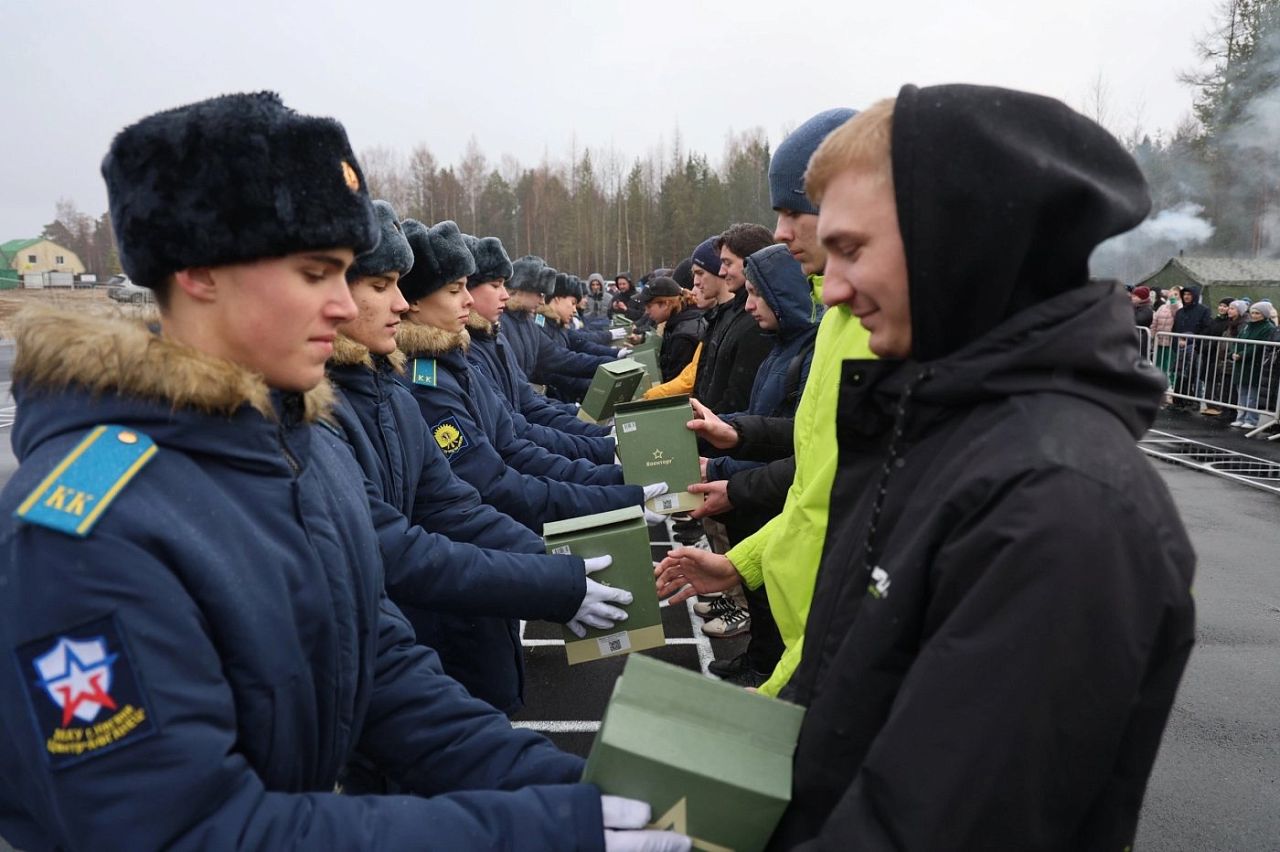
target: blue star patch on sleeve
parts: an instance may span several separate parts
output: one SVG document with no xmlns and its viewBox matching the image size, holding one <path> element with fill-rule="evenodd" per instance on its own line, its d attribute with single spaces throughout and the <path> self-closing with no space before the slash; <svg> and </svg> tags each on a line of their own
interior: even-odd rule
<svg viewBox="0 0 1280 852">
<path fill-rule="evenodd" d="M 15 651 L 22 679 L 27 685 L 27 696 L 41 749 L 54 770 L 59 770 L 104 753 L 143 740 L 158 730 L 113 615 L 105 617 L 56 635 L 24 644 Z"/>
<path fill-rule="evenodd" d="M 451 459 L 469 449 L 472 445 L 456 417 L 450 416 L 431 427 L 431 431 L 434 439 L 447 458 Z"/>
</svg>

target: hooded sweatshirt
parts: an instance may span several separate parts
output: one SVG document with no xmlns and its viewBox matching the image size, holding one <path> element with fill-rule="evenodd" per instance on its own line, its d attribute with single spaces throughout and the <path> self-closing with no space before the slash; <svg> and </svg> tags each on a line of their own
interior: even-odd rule
<svg viewBox="0 0 1280 852">
<path fill-rule="evenodd" d="M 425 826 L 440 847 L 602 848 L 599 793 L 584 785 L 558 784 L 580 778 L 582 762 L 510 723 L 443 673 L 433 651 L 414 642 L 413 632 L 383 590 L 382 561 L 359 468 L 346 445 L 324 424 L 333 400 L 327 382 L 304 395 L 273 392 L 251 371 L 156 335 L 141 323 L 60 313 L 29 316 L 19 324 L 14 389 L 20 406 L 12 440 L 20 466 L 0 495 L 0 640 L 8 660 L 0 672 L 0 836 L 21 849 L 396 848 L 421 846 Z M 119 485 L 110 502 L 81 535 L 69 534 L 14 516 L 65 459 L 87 485 L 107 455 L 151 441 L 155 453 Z M 411 795 L 350 797 L 332 791 L 355 745 Z M 70 675 L 74 651 L 87 681 L 57 684 L 59 658 Z M 97 432 L 95 442 L 77 460 L 66 457 Z M 43 658 L 50 683 L 42 688 L 34 663 Z"/>
<path fill-rule="evenodd" d="M 1132 844 L 1145 785 L 1193 638 L 1193 552 L 1167 488 L 1134 444 L 1154 419 L 1165 381 L 1138 352 L 1129 305 L 1112 285 L 1087 284 L 1087 260 L 1096 244 L 1141 222 L 1150 205 L 1138 166 L 1103 129 L 1050 98 L 982 87 L 948 86 L 919 90 L 908 85 L 899 95 L 893 121 L 893 178 L 912 306 L 913 361 L 845 362 L 837 420 L 840 459 L 831 494 L 833 514 L 805 634 L 802 662 L 784 695 L 808 706 L 795 754 L 793 796 L 771 845 L 784 850 L 807 843 L 840 848 L 1122 849 Z M 1134 523 L 1152 534 L 1134 538 Z"/>
</svg>

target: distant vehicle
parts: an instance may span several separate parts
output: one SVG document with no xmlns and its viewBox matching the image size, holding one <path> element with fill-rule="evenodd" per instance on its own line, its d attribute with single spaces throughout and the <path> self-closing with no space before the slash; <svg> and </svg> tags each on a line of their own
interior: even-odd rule
<svg viewBox="0 0 1280 852">
<path fill-rule="evenodd" d="M 115 274 L 105 281 L 97 283 L 97 287 L 102 288 L 113 288 L 123 286 L 130 281 L 126 275 L 120 274 Z"/>
<path fill-rule="evenodd" d="M 113 276 L 112 280 L 107 282 L 108 289 L 108 296 L 115 301 L 136 304 L 155 302 L 153 290 L 135 284 L 125 276 Z M 111 283 L 117 278 L 122 279 L 120 283 L 116 284 Z"/>
</svg>

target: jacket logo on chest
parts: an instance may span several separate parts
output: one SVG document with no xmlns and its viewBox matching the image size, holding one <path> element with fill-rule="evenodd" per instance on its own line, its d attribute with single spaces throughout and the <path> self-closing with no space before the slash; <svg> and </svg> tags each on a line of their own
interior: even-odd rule
<svg viewBox="0 0 1280 852">
<path fill-rule="evenodd" d="M 470 443 L 461 426 L 455 417 L 450 416 L 432 427 L 432 434 L 437 444 L 447 457 L 451 457 L 470 447 Z"/>
<path fill-rule="evenodd" d="M 891 581 L 887 572 L 882 568 L 878 566 L 872 570 L 871 577 L 871 581 L 866 589 L 873 598 L 882 599 L 887 597 Z"/>
</svg>

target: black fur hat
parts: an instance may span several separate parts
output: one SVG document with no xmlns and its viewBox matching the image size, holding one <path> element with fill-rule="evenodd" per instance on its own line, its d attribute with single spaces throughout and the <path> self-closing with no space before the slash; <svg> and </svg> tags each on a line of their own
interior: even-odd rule
<svg viewBox="0 0 1280 852">
<path fill-rule="evenodd" d="M 577 297 L 578 294 L 573 282 L 573 277 L 564 272 L 557 272 L 554 281 L 552 291 L 547 298 L 568 297 Z"/>
<path fill-rule="evenodd" d="M 394 271 L 404 276 L 412 269 L 414 261 L 413 252 L 405 236 L 396 212 L 389 202 L 376 199 L 373 204 L 380 228 L 380 240 L 374 249 L 359 256 L 345 274 L 349 283 L 363 277 L 387 274 Z"/>
<path fill-rule="evenodd" d="M 552 298 L 554 294 L 557 277 L 560 273 L 552 267 L 544 266 L 538 271 L 537 286 L 533 288 L 534 292 L 541 292 L 548 299 Z"/>
<path fill-rule="evenodd" d="M 540 281 L 540 272 L 545 266 L 545 262 L 539 257 L 532 255 L 526 255 L 514 261 L 512 268 L 512 274 L 507 283 L 508 289 L 513 291 L 544 292 Z"/>
<path fill-rule="evenodd" d="M 477 238 L 470 235 L 463 235 L 475 261 L 476 270 L 468 279 L 468 286 L 471 287 L 500 279 L 504 281 L 510 280 L 513 275 L 513 265 L 500 240 L 496 237 Z"/>
<path fill-rule="evenodd" d="M 410 272 L 400 279 L 399 286 L 406 300 L 412 303 L 434 292 L 450 282 L 470 276 L 476 269 L 475 262 L 455 222 L 447 220 L 429 228 L 414 219 L 407 219 L 401 224 L 414 256 L 413 266 Z"/>
<path fill-rule="evenodd" d="M 172 273 L 186 268 L 240 263 L 314 249 L 350 248 L 359 256 L 377 244 L 379 229 L 363 177 L 342 125 L 333 119 L 301 115 L 284 106 L 276 93 L 262 92 L 221 96 L 151 115 L 117 133 L 102 165 L 121 264 L 126 274 L 139 285 L 157 287 Z"/>
</svg>

